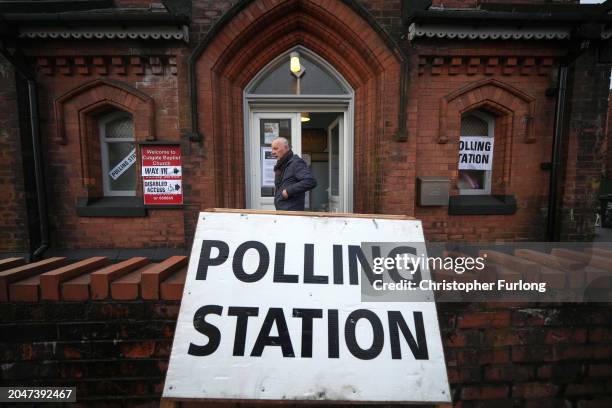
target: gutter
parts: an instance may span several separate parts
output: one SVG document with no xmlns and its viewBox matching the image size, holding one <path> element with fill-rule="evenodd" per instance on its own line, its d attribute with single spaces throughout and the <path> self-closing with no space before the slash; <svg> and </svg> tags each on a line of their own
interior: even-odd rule
<svg viewBox="0 0 612 408">
<path fill-rule="evenodd" d="M 34 251 L 31 257 L 34 261 L 41 259 L 44 252 L 49 248 L 50 242 L 49 236 L 48 215 L 46 199 L 46 194 L 44 186 L 43 171 L 42 152 L 40 140 L 38 101 L 38 95 L 36 81 L 32 78 L 27 80 L 28 86 L 28 91 L 30 114 L 30 123 L 33 147 L 37 199 L 39 219 L 40 221 L 41 243 L 39 247 Z"/>
</svg>

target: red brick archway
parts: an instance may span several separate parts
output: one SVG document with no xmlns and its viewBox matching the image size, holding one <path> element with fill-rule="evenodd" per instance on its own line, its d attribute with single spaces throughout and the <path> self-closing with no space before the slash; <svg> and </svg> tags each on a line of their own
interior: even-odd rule
<svg viewBox="0 0 612 408">
<path fill-rule="evenodd" d="M 448 94 L 440 100 L 439 132 L 438 143 L 445 143 L 459 135 L 460 121 L 461 114 L 482 105 L 487 106 L 499 115 L 509 115 L 519 119 L 518 134 L 525 143 L 535 143 L 533 120 L 535 113 L 535 98 L 508 84 L 494 79 L 487 79 L 472 83 Z"/>
<path fill-rule="evenodd" d="M 325 59 L 349 82 L 355 92 L 354 137 L 354 212 L 376 212 L 381 189 L 382 165 L 378 158 L 381 142 L 392 139 L 398 127 L 401 57 L 397 49 L 393 49 L 374 27 L 357 13 L 354 8 L 340 1 L 326 2 L 315 0 L 289 0 L 267 8 L 254 1 L 238 11 L 234 15 L 205 47 L 196 64 L 199 132 L 203 135 L 205 155 L 209 158 L 203 167 L 194 170 L 202 185 L 214 188 L 214 195 L 203 187 L 199 195 L 217 198 L 214 205 L 225 207 L 244 207 L 246 202 L 244 171 L 243 106 L 243 89 L 258 71 L 278 55 L 297 45 L 302 45 Z"/>
<path fill-rule="evenodd" d="M 97 128 L 97 121 L 99 116 L 113 110 L 123 111 L 131 114 L 134 124 L 134 136 L 137 141 L 155 140 L 155 107 L 153 98 L 146 94 L 122 82 L 105 79 L 97 79 L 80 85 L 74 88 L 55 99 L 54 104 L 56 127 L 56 142 L 62 144 L 78 142 L 80 153 L 81 169 L 80 177 L 82 186 L 87 197 L 99 197 L 103 195 L 99 136 Z"/>
<path fill-rule="evenodd" d="M 79 121 L 81 113 L 94 111 L 105 104 L 130 113 L 134 114 L 135 124 L 135 135 L 138 140 L 155 140 L 155 103 L 152 97 L 137 89 L 125 83 L 107 79 L 97 79 L 79 85 L 55 99 L 54 104 L 54 109 L 56 124 L 56 140 L 62 144 L 66 144 L 68 140 L 67 135 L 72 130 L 77 130 L 80 135 L 84 134 L 84 129 L 73 129 L 83 124 Z M 72 105 L 67 110 L 66 105 Z"/>
</svg>

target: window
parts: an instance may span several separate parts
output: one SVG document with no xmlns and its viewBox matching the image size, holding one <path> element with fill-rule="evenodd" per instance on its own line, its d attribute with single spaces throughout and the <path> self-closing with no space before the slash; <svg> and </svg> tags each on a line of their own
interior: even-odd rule
<svg viewBox="0 0 612 408">
<path fill-rule="evenodd" d="M 291 52 L 284 55 L 275 60 L 267 67 L 263 69 L 261 74 L 253 81 L 253 85 L 247 88 L 247 94 L 268 95 L 336 95 L 341 96 L 350 94 L 348 89 L 336 79 L 337 75 L 331 72 L 329 68 L 308 53 L 298 47 Z M 300 65 L 301 70 L 299 74 L 293 74 L 289 68 L 292 55 L 297 57 Z"/>
<path fill-rule="evenodd" d="M 104 196 L 136 196 L 137 175 L 136 167 L 136 148 L 134 136 L 134 127 L 131 115 L 123 112 L 115 112 L 100 118 L 99 123 L 100 144 L 101 150 L 103 187 Z"/>
<path fill-rule="evenodd" d="M 457 186 L 460 194 L 491 194 L 491 184 L 493 164 L 494 132 L 494 118 L 490 115 L 486 113 L 478 111 L 473 111 L 463 116 L 461 122 L 461 129 L 459 147 L 459 158 Z"/>
</svg>

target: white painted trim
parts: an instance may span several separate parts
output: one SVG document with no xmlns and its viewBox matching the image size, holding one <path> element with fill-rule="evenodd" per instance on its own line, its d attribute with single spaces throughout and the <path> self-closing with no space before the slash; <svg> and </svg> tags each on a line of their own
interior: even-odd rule
<svg viewBox="0 0 612 408">
<path fill-rule="evenodd" d="M 188 32 L 185 25 L 181 28 L 167 27 L 131 27 L 125 28 L 108 26 L 106 27 L 77 27 L 73 28 L 57 27 L 48 27 L 44 28 L 36 27 L 28 27 L 20 28 L 19 33 L 19 38 L 66 39 L 117 39 L 121 40 L 126 39 L 178 40 L 189 41 Z"/>
<path fill-rule="evenodd" d="M 352 88 L 348 82 L 338 72 L 332 65 L 312 51 L 305 47 L 298 45 L 286 51 L 275 58 L 263 67 L 249 82 L 245 87 L 244 95 L 261 97 L 266 95 L 255 94 L 251 92 L 267 74 L 277 68 L 279 65 L 288 60 L 290 54 L 296 52 L 309 58 L 318 65 L 328 70 L 344 89 L 347 94 L 335 95 L 320 95 L 328 98 L 343 97 L 349 97 L 353 92 Z M 301 95 L 290 94 L 281 96 L 285 97 L 309 97 L 314 95 Z M 277 97 L 280 95 L 273 95 Z"/>
<path fill-rule="evenodd" d="M 247 174 L 248 179 L 245 179 L 248 185 L 250 180 L 251 187 L 255 186 L 251 191 L 250 203 L 270 206 L 273 208 L 257 207 L 263 209 L 274 209 L 274 197 L 261 197 L 261 172 L 260 168 L 261 164 L 261 144 L 259 140 L 260 120 L 271 119 L 289 119 L 291 124 L 291 147 L 295 154 L 301 156 L 301 133 L 300 112 L 275 112 L 253 111 L 251 123 L 251 135 L 257 135 L 257 140 L 251 137 L 249 146 L 250 158 L 250 163 L 256 163 L 256 167 L 251 167 L 250 174 Z M 252 208 L 252 205 L 247 208 Z"/>
<path fill-rule="evenodd" d="M 570 33 L 569 29 L 564 28 L 548 27 L 543 28 L 537 27 L 512 28 L 510 27 L 478 27 L 459 25 L 433 25 L 413 23 L 409 26 L 408 40 L 411 41 L 417 38 L 437 38 L 456 39 L 479 40 L 557 40 L 569 38 Z"/>
<path fill-rule="evenodd" d="M 328 135 L 328 153 L 329 157 L 328 162 L 328 168 L 329 186 L 328 197 L 330 204 L 330 212 L 343 212 L 342 210 L 346 205 L 346 183 L 344 183 L 344 136 L 345 138 L 343 120 L 344 115 L 341 115 L 333 121 L 328 127 L 327 131 Z M 332 193 L 332 157 L 333 153 L 331 137 L 331 131 L 336 126 L 338 127 L 339 139 L 339 146 L 338 159 L 340 164 L 339 168 L 338 189 L 339 194 L 335 197 Z M 337 211 L 331 211 L 332 207 L 331 202 L 340 202 L 341 206 Z"/>
</svg>

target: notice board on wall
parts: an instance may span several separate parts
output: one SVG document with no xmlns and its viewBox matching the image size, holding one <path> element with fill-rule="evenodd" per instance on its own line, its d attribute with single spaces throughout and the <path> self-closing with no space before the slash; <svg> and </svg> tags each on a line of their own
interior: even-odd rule
<svg viewBox="0 0 612 408">
<path fill-rule="evenodd" d="M 165 401 L 188 399 L 259 400 L 306 400 L 367 402 L 451 402 L 435 301 L 364 301 L 361 283 L 365 280 L 356 272 L 364 258 L 359 252 L 377 242 L 425 243 L 421 222 L 405 217 L 394 218 L 271 211 L 220 210 L 200 212 L 191 255 L 163 395 Z"/>
<path fill-rule="evenodd" d="M 180 205 L 183 204 L 182 173 L 182 163 L 180 146 L 176 145 L 144 145 L 141 147 L 142 161 L 142 173 L 144 204 L 155 206 Z"/>
</svg>

